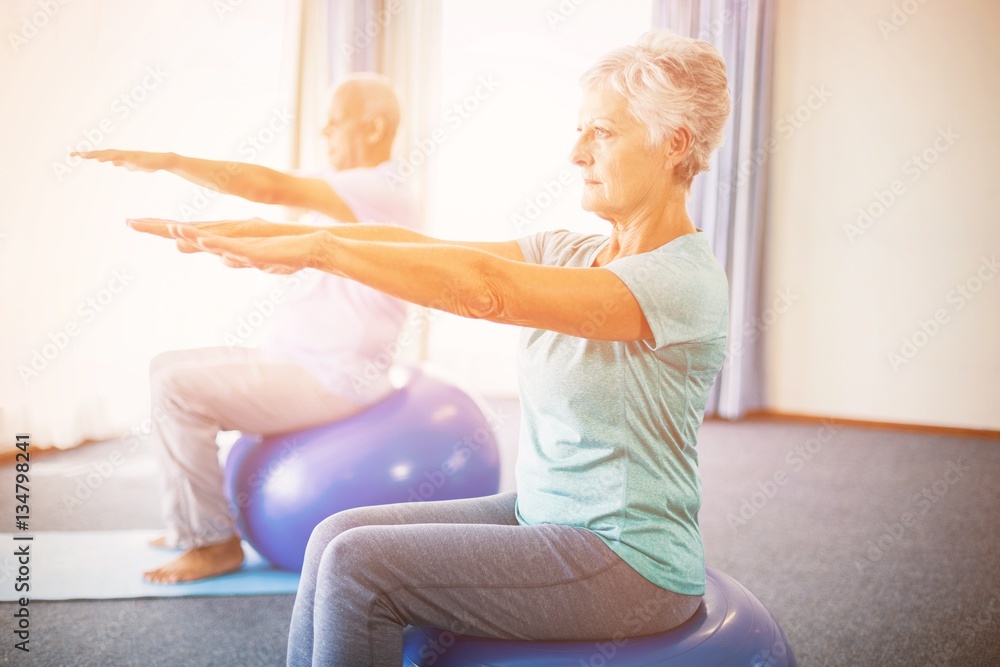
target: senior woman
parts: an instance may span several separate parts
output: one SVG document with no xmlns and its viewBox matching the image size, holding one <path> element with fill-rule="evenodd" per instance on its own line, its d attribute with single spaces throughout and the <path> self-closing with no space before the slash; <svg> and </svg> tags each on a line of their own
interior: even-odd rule
<svg viewBox="0 0 1000 667">
<path fill-rule="evenodd" d="M 500 639 L 608 640 L 661 632 L 685 622 L 698 608 L 705 585 L 705 562 L 697 518 L 701 493 L 695 444 L 709 389 L 724 360 L 728 313 L 726 276 L 684 208 L 687 191 L 720 140 L 730 108 L 724 62 L 710 44 L 655 30 L 602 58 L 581 77 L 584 95 L 571 161 L 583 171 L 583 207 L 611 223 L 610 236 L 552 231 L 505 242 L 467 243 L 434 239 L 397 226 L 357 225 L 320 230 L 257 220 L 183 225 L 154 220 L 130 221 L 139 230 L 176 238 L 183 251 L 207 251 L 222 256 L 228 265 L 284 273 L 312 267 L 355 280 L 411 302 L 470 317 L 523 326 L 518 368 L 522 412 L 515 492 L 475 499 L 366 507 L 341 512 L 320 523 L 311 536 L 291 623 L 288 651 L 289 665 L 401 665 L 403 628 L 410 623 Z"/>
</svg>

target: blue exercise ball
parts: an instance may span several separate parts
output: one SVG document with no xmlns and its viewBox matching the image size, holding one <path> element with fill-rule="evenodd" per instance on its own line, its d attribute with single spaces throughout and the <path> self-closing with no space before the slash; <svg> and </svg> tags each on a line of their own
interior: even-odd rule
<svg viewBox="0 0 1000 667">
<path fill-rule="evenodd" d="M 411 627 L 407 630 L 404 639 L 404 667 L 466 667 L 470 665 L 488 665 L 495 667 L 639 667 L 796 667 L 797 663 L 783 630 L 760 601 L 748 590 L 725 573 L 708 568 L 704 601 L 693 617 L 680 626 L 664 633 L 634 638 L 598 641 L 507 641 L 460 635 L 432 628 Z"/>
<path fill-rule="evenodd" d="M 304 430 L 269 436 L 243 435 L 230 450 L 225 467 L 225 489 L 242 537 L 271 563 L 285 570 L 301 571 L 309 535 L 321 521 L 338 512 L 349 508 L 393 503 L 478 497 L 499 492 L 499 454 L 493 431 L 481 405 L 456 384 L 424 368 L 408 370 L 409 378 L 401 388 L 367 409 L 341 421 Z"/>
</svg>

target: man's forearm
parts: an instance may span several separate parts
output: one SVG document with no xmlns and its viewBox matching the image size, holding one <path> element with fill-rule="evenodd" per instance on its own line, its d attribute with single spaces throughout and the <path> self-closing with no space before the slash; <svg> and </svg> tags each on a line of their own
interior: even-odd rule
<svg viewBox="0 0 1000 667">
<path fill-rule="evenodd" d="M 162 168 L 198 185 L 260 203 L 273 203 L 275 196 L 273 183 L 280 172 L 258 165 L 229 161 L 220 161 L 189 157 L 172 153 L 165 153 Z"/>
</svg>

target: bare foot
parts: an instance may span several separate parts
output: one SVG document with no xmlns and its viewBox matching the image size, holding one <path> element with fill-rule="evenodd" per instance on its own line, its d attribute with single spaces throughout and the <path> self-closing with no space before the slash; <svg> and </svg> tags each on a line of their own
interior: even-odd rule
<svg viewBox="0 0 1000 667">
<path fill-rule="evenodd" d="M 193 581 L 222 575 L 239 569 L 243 562 L 244 556 L 239 537 L 234 535 L 229 540 L 185 551 L 180 557 L 158 568 L 144 573 L 144 579 L 150 582 L 168 584 Z"/>
<path fill-rule="evenodd" d="M 172 544 L 168 542 L 166 535 L 162 535 L 149 541 L 148 544 L 151 547 L 159 549 L 173 549 L 175 548 Z"/>
</svg>

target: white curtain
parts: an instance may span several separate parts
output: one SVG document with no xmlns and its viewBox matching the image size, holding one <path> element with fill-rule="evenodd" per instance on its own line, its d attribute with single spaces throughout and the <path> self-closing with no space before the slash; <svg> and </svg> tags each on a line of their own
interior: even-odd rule
<svg viewBox="0 0 1000 667">
<path fill-rule="evenodd" d="M 298 50 L 296 55 L 298 126 L 292 162 L 298 167 L 318 168 L 325 165 L 325 150 L 318 132 L 325 120 L 330 89 L 347 74 L 355 72 L 376 72 L 386 75 L 392 82 L 400 99 L 402 119 L 395 146 L 396 153 L 405 153 L 422 135 L 439 107 L 438 70 L 441 1 L 400 2 L 396 0 L 290 0 L 289 12 L 298 28 Z"/>
<path fill-rule="evenodd" d="M 124 218 L 144 216 L 197 219 L 267 215 L 264 209 L 207 191 L 171 175 L 141 174 L 68 157 L 69 150 L 119 148 L 164 151 L 288 167 L 290 101 L 287 96 L 283 3 L 213 3 L 202 0 L 93 0 L 79 3 L 51 3 L 51 16 L 36 2 L 0 3 L 0 34 L 5 35 L 0 64 L 0 124 L 5 130 L 0 176 L 0 417 L 0 449 L 11 449 L 13 433 L 29 432 L 36 446 L 71 447 L 84 441 L 109 439 L 148 427 L 148 362 L 153 355 L 171 348 L 224 345 L 272 279 L 229 270 L 210 258 L 179 255 L 171 245 L 126 229 Z"/>
<path fill-rule="evenodd" d="M 313 170 L 324 167 L 326 161 L 326 153 L 319 133 L 326 120 L 329 88 L 332 77 L 333 63 L 329 52 L 331 44 L 335 41 L 331 31 L 331 3 L 327 0 L 288 0 L 289 19 L 287 24 L 294 33 L 289 41 L 295 46 L 289 77 L 294 83 L 292 102 L 296 111 L 290 162 L 294 169 Z"/>
<path fill-rule="evenodd" d="M 733 102 L 733 110 L 722 146 L 713 157 L 711 169 L 695 177 L 688 207 L 695 224 L 706 231 L 715 254 L 725 268 L 730 282 L 730 323 L 727 361 L 713 388 L 705 414 L 735 419 L 765 404 L 761 339 L 770 323 L 766 313 L 761 312 L 762 295 L 761 260 L 769 150 L 773 147 L 770 118 L 771 80 L 773 53 L 773 4 L 768 0 L 690 0 L 683 2 L 659 0 L 654 4 L 654 27 L 668 27 L 677 33 L 711 42 L 725 58 Z"/>
<path fill-rule="evenodd" d="M 355 72 L 377 72 L 388 77 L 396 90 L 401 105 L 401 122 L 394 147 L 395 155 L 405 155 L 427 134 L 432 120 L 438 116 L 440 103 L 438 65 L 441 22 L 441 0 L 424 0 L 417 2 L 400 2 L 396 0 L 290 0 L 290 12 L 298 26 L 297 77 L 296 103 L 298 120 L 292 164 L 307 171 L 325 167 L 325 147 L 319 131 L 325 121 L 329 92 L 345 75 Z M 406 187 L 412 188 L 420 201 L 424 220 L 429 186 L 426 171 L 420 170 L 407 180 Z M 426 358 L 427 328 L 420 328 L 419 344 L 402 351 L 401 359 L 411 361 Z"/>
</svg>

